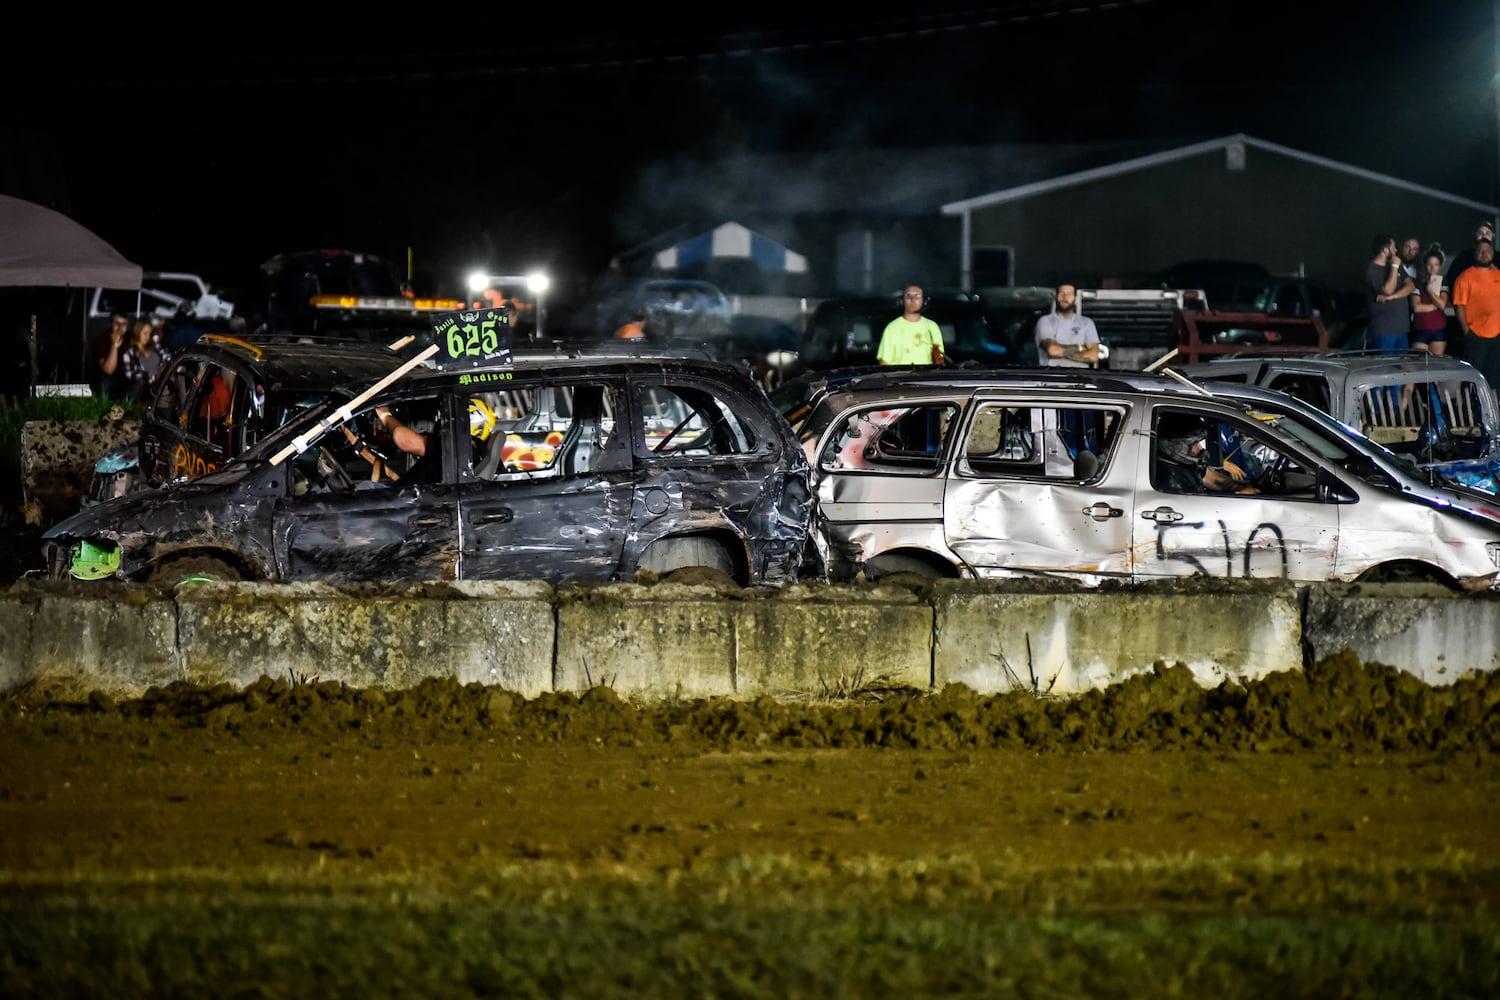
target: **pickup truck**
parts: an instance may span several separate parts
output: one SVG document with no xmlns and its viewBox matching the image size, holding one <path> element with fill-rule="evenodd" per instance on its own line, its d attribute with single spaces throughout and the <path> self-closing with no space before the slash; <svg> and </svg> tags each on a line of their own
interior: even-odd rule
<svg viewBox="0 0 1500 1000">
<path fill-rule="evenodd" d="M 171 317 L 185 312 L 204 320 L 226 320 L 234 316 L 234 304 L 215 295 L 206 281 L 197 274 L 182 272 L 146 271 L 143 276 L 141 289 L 119 289 L 93 288 L 89 298 L 88 319 L 90 328 L 103 328 L 113 312 L 118 311 L 130 315 L 150 314 Z"/>
</svg>

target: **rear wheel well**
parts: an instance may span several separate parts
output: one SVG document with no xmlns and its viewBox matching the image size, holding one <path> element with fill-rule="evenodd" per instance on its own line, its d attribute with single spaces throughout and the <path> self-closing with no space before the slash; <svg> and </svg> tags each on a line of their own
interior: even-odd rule
<svg viewBox="0 0 1500 1000">
<path fill-rule="evenodd" d="M 749 571 L 742 541 L 724 533 L 707 532 L 705 533 L 667 536 L 654 541 L 641 556 L 636 568 L 663 576 L 688 568 L 699 568 L 722 574 L 741 587 L 749 585 Z"/>
<path fill-rule="evenodd" d="M 864 562 L 865 578 L 873 580 L 899 573 L 905 573 L 928 578 L 955 578 L 959 575 L 957 569 L 949 562 L 936 554 L 923 550 L 912 549 L 884 552 Z"/>
<path fill-rule="evenodd" d="M 148 575 L 148 581 L 172 586 L 191 578 L 254 580 L 260 575 L 233 552 L 209 549 L 176 552 L 153 563 Z"/>
<path fill-rule="evenodd" d="M 1462 589 L 1456 580 L 1450 575 L 1437 567 L 1415 560 L 1397 560 L 1372 567 L 1359 574 L 1355 581 L 1362 583 L 1436 583 L 1453 590 Z"/>
</svg>

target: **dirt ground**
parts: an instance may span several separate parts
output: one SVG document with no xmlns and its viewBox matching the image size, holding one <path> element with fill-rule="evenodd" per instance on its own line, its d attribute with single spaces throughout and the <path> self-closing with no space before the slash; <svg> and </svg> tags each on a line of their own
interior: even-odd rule
<svg viewBox="0 0 1500 1000">
<path fill-rule="evenodd" d="M 264 680 L 246 690 L 175 687 L 117 704 L 101 694 L 60 698 L 40 687 L 7 700 L 0 722 L 0 866 L 11 873 L 182 867 L 251 868 L 306 858 L 359 870 L 387 866 L 451 872 L 483 860 L 522 859 L 676 867 L 703 858 L 764 854 L 821 857 L 867 854 L 894 858 L 957 852 L 1018 856 L 1038 866 L 1191 852 L 1211 856 L 1285 852 L 1351 860 L 1486 851 L 1500 822 L 1500 781 L 1491 756 L 1500 738 L 1500 678 L 1485 676 L 1434 689 L 1399 671 L 1340 656 L 1309 671 L 1203 690 L 1185 668 L 1160 665 L 1155 673 L 1070 700 L 978 695 L 958 686 L 934 695 L 871 691 L 845 701 L 814 703 L 699 701 L 657 706 L 629 705 L 607 688 L 528 699 L 498 689 L 432 680 L 405 692 Z"/>
<path fill-rule="evenodd" d="M 604 688 L 524 699 L 503 690 L 434 680 L 400 692 L 265 680 L 245 690 L 172 688 L 119 704 L 100 694 L 58 699 L 40 688 L 8 700 L 0 713 L 0 990 L 11 996 L 193 996 L 232 976 L 245 996 L 1005 996 L 1185 995 L 1474 996 L 1500 989 L 1500 871 L 1491 854 L 1500 819 L 1500 777 L 1494 767 L 1500 685 L 1490 674 L 1436 690 L 1399 671 L 1341 657 L 1308 670 L 1207 690 L 1178 665 L 1067 701 L 1012 694 L 866 692 L 832 703 L 698 701 L 637 707 Z"/>
<path fill-rule="evenodd" d="M 1493 996 L 1500 987 L 1500 869 L 1492 855 L 1500 817 L 1500 680 L 1489 674 L 1435 689 L 1398 670 L 1336 656 L 1312 669 L 1206 690 L 1180 665 L 1065 701 L 1018 694 L 867 692 L 823 703 L 701 701 L 632 706 L 607 688 L 528 699 L 497 689 L 438 680 L 396 691 L 264 680 L 246 689 L 174 687 L 128 701 L 37 687 L 0 701 L 0 991 L 11 997 L 593 996 L 857 997 L 866 996 Z"/>
</svg>

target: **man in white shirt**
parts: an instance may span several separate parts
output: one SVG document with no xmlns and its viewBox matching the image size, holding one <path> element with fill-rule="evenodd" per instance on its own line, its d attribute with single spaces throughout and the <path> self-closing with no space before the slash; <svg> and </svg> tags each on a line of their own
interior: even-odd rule
<svg viewBox="0 0 1500 1000">
<path fill-rule="evenodd" d="M 1077 312 L 1077 288 L 1071 283 L 1060 283 L 1056 288 L 1052 312 L 1037 319 L 1035 331 L 1039 364 L 1046 366 L 1096 368 L 1099 358 L 1099 335 L 1093 321 Z"/>
</svg>

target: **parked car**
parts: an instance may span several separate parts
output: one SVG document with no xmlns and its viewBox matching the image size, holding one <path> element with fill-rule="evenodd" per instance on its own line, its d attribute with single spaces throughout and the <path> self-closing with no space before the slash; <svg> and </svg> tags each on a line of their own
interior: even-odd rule
<svg viewBox="0 0 1500 1000">
<path fill-rule="evenodd" d="M 346 383 L 372 383 L 399 366 L 403 358 L 397 351 L 374 345 L 262 340 L 256 342 L 210 333 L 173 358 L 168 370 L 159 380 L 136 443 L 100 458 L 82 505 L 88 507 L 128 493 L 194 477 L 218 469 L 300 411 L 335 394 L 337 386 Z"/>
<path fill-rule="evenodd" d="M 621 326 L 640 316 L 645 316 L 645 339 L 657 346 L 678 339 L 701 340 L 726 336 L 731 330 L 733 307 L 724 292 L 709 281 L 672 278 L 642 278 L 633 280 L 609 279 L 593 290 L 579 309 L 588 330 L 579 332 L 598 339 L 610 339 Z"/>
<path fill-rule="evenodd" d="M 1424 351 L 1396 355 L 1374 352 L 1344 352 L 1309 355 L 1226 356 L 1176 369 L 1192 379 L 1254 384 L 1290 394 L 1328 413 L 1420 468 L 1438 472 L 1463 484 L 1494 493 L 1500 480 L 1500 418 L 1493 389 L 1475 367 L 1461 360 Z"/>
<path fill-rule="evenodd" d="M 43 542 L 49 576 L 175 582 L 194 577 L 335 583 L 506 578 L 598 582 L 689 568 L 718 573 L 744 586 L 774 586 L 798 578 L 812 515 L 809 467 L 795 437 L 748 375 L 729 365 L 690 359 L 516 355 L 507 363 L 420 365 L 376 393 L 351 383 L 262 439 L 225 467 L 186 482 L 120 497 L 76 514 L 46 531 Z M 398 449 L 395 420 L 423 436 L 422 456 Z"/>
<path fill-rule="evenodd" d="M 1494 587 L 1500 568 L 1500 508 L 1491 495 L 1419 479 L 1394 456 L 1312 408 L 1280 393 L 1238 385 L 1218 395 L 1163 375 L 1038 369 L 952 372 L 947 379 L 896 371 L 841 376 L 813 393 L 800 435 L 813 457 L 820 526 L 814 540 L 833 580 L 911 572 L 931 577 L 1056 576 L 1093 584 L 1199 575 L 1320 581 L 1432 579 L 1464 590 Z"/>
</svg>

